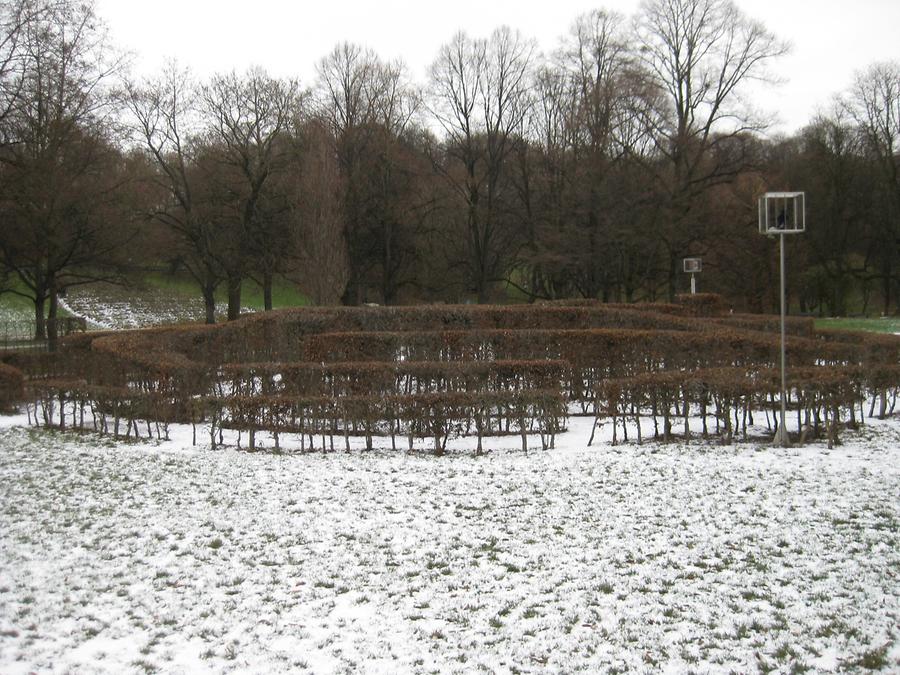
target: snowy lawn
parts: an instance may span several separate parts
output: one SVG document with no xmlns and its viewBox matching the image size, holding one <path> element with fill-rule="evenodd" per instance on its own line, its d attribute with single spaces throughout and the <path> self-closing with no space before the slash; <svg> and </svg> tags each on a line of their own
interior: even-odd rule
<svg viewBox="0 0 900 675">
<path fill-rule="evenodd" d="M 821 443 L 798 449 L 777 449 L 752 443 L 721 447 L 700 442 L 584 447 L 591 422 L 575 418 L 557 450 L 516 452 L 517 437 L 480 459 L 458 450 L 443 458 L 403 452 L 280 454 L 191 448 L 182 428 L 172 442 L 131 444 L 25 429 L 22 418 L 0 418 L 0 672 L 303 672 L 548 672 L 647 670 L 715 672 L 900 669 L 900 423 L 873 421 L 830 452 Z"/>
<path fill-rule="evenodd" d="M 188 322 L 202 322 L 204 318 L 204 307 L 198 291 L 197 297 L 185 297 L 169 290 L 150 287 L 144 288 L 123 288 L 111 285 L 95 284 L 87 286 L 73 288 L 61 302 L 62 307 L 71 315 L 85 318 L 92 328 L 111 329 L 122 329 Z M 218 303 L 216 309 L 217 315 L 224 316 L 227 308 L 225 304 Z"/>
</svg>

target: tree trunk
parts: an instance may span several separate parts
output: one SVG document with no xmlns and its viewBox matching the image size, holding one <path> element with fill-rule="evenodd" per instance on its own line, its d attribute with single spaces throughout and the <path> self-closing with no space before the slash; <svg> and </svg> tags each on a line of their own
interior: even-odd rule
<svg viewBox="0 0 900 675">
<path fill-rule="evenodd" d="M 45 300 L 46 299 L 43 295 L 38 294 L 34 301 L 35 313 L 35 330 L 34 339 L 39 341 L 47 339 L 46 321 L 44 312 Z"/>
<path fill-rule="evenodd" d="M 55 350 L 58 336 L 58 290 L 56 286 L 55 281 L 51 281 L 49 297 L 50 302 L 48 310 L 47 331 L 48 346 L 51 351 Z"/>
<path fill-rule="evenodd" d="M 891 274 L 890 265 L 886 264 L 884 269 L 883 294 L 883 313 L 885 316 L 889 316 L 891 311 Z"/>
<path fill-rule="evenodd" d="M 484 304 L 488 304 L 490 300 L 488 290 L 483 282 L 479 281 L 477 292 L 477 303 L 480 305 Z"/>
<path fill-rule="evenodd" d="M 241 306 L 241 285 L 242 279 L 240 273 L 233 272 L 229 272 L 227 276 L 228 305 L 227 314 L 228 322 L 239 318 Z"/>
<path fill-rule="evenodd" d="M 382 262 L 381 286 L 382 288 L 382 303 L 385 305 L 393 304 L 393 287 L 392 252 L 393 243 L 392 238 L 393 230 L 390 222 L 383 222 Z"/>
<path fill-rule="evenodd" d="M 677 293 L 677 259 L 674 253 L 670 252 L 669 259 L 669 264 L 667 276 L 668 294 L 668 301 L 674 304 Z"/>
<path fill-rule="evenodd" d="M 205 324 L 214 324 L 216 320 L 215 317 L 215 295 L 214 297 L 215 286 L 208 282 L 202 287 L 202 293 L 205 311 Z"/>
<path fill-rule="evenodd" d="M 351 266 L 347 283 L 341 298 L 342 305 L 347 306 L 357 306 L 361 303 L 360 296 L 360 289 L 356 270 Z"/>
<path fill-rule="evenodd" d="M 269 271 L 265 271 L 263 274 L 263 284 L 264 306 L 264 311 L 271 311 L 273 308 L 272 292 L 273 280 L 273 274 Z"/>
</svg>

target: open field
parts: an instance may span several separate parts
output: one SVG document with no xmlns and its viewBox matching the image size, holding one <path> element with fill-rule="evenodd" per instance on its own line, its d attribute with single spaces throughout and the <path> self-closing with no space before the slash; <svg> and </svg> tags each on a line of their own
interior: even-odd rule
<svg viewBox="0 0 900 675">
<path fill-rule="evenodd" d="M 177 427 L 170 442 L 133 444 L 26 428 L 22 417 L 4 418 L 0 432 L 0 668 L 1 672 L 547 672 L 655 670 L 674 672 L 829 671 L 900 667 L 900 424 L 872 421 L 831 452 L 821 443 L 785 450 L 752 442 L 727 446 L 690 443 L 585 447 L 590 421 L 574 417 L 557 450 L 520 452 L 515 437 L 481 458 L 460 448 L 444 459 L 382 448 L 370 453 L 252 453 L 190 446 L 189 429 Z"/>
<path fill-rule="evenodd" d="M 375 436 L 375 450 L 364 451 L 365 438 L 351 438 L 352 452 L 303 452 L 296 436 L 286 431 L 276 440 L 260 425 L 254 454 L 237 449 L 237 432 L 222 428 L 224 447 L 210 448 L 210 427 L 200 422 L 195 447 L 190 426 L 171 424 L 171 441 L 116 441 L 108 436 L 28 428 L 26 416 L 0 417 L 0 672 L 391 672 L 831 672 L 900 668 L 900 422 L 869 420 L 858 431 L 840 430 L 844 444 L 828 450 L 824 440 L 789 450 L 770 446 L 762 413 L 748 430 L 749 441 L 723 444 L 704 441 L 612 445 L 608 419 L 590 448 L 591 418 L 567 416 L 554 450 L 542 451 L 536 433 L 523 453 L 518 436 L 490 436 L 487 455 L 474 456 L 475 438 L 451 438 L 445 458 L 432 456 L 429 434 L 416 433 L 414 452 L 392 451 L 390 438 Z M 173 295 L 160 290 L 159 303 L 94 296 L 90 302 L 70 295 L 73 311 L 110 327 L 177 321 L 164 312 Z M 310 336 L 305 343 L 318 360 L 341 363 L 342 348 L 353 351 L 351 336 Z M 65 383 L 41 402 L 48 409 L 68 395 L 67 409 L 74 419 L 78 400 Z M 700 350 L 694 342 L 665 353 L 676 363 L 694 363 Z M 488 329 L 496 349 L 534 348 L 528 340 L 507 344 Z M 597 360 L 618 368 L 632 353 L 626 349 Z M 165 353 L 159 344 L 145 346 L 150 366 L 158 366 Z M 640 416 L 643 438 L 651 438 L 656 417 Z M 148 437 L 152 425 L 138 415 L 132 430 Z M 260 327 L 274 317 L 246 319 L 244 328 Z M 371 332 L 357 340 L 365 353 L 377 335 Z M 855 364 L 857 351 L 833 352 Z M 82 355 L 72 363 L 102 368 Z M 145 351 L 131 343 L 122 358 Z M 259 366 L 245 380 L 257 388 Z M 337 317 L 319 313 L 331 331 Z M 673 381 L 683 383 L 686 370 L 674 370 Z M 289 382 L 279 370 L 272 383 Z M 654 337 L 642 332 L 648 352 Z"/>
</svg>

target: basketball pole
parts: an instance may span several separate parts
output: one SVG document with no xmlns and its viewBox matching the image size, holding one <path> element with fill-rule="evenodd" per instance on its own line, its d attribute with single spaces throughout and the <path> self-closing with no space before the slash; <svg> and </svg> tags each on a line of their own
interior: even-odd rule
<svg viewBox="0 0 900 675">
<path fill-rule="evenodd" d="M 770 237 L 779 235 L 780 287 L 780 360 L 781 380 L 780 403 L 780 419 L 778 429 L 773 439 L 773 444 L 783 447 L 790 447 L 790 440 L 786 427 L 787 388 L 786 377 L 786 288 L 785 235 L 805 232 L 805 192 L 767 192 L 759 198 L 759 227 L 760 233 Z"/>
<path fill-rule="evenodd" d="M 789 447 L 790 443 L 786 428 L 786 331 L 785 327 L 786 321 L 785 262 L 785 233 L 779 233 L 780 247 L 780 322 L 781 343 L 780 347 L 781 389 L 780 424 L 776 442 L 782 447 Z"/>
</svg>

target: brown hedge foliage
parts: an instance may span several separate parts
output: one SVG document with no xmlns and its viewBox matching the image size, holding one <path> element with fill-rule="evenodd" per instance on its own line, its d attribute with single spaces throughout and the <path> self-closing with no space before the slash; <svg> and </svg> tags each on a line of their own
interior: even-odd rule
<svg viewBox="0 0 900 675">
<path fill-rule="evenodd" d="M 21 370 L 5 363 L 0 363 L 0 411 L 5 411 L 11 409 L 14 404 L 22 399 L 24 391 L 24 376 Z"/>
<path fill-rule="evenodd" d="M 725 304 L 717 295 L 679 296 L 677 304 L 607 305 L 582 300 L 509 307 L 444 306 L 372 308 L 306 308 L 265 313 L 220 326 L 182 326 L 77 335 L 61 340 L 57 354 L 16 355 L 5 360 L 26 375 L 26 394 L 35 405 L 28 410 L 38 422 L 68 427 L 86 424 L 116 434 L 146 433 L 163 434 L 171 421 L 206 425 L 213 445 L 227 427 L 249 434 L 253 446 L 256 432 L 299 434 L 302 440 L 318 434 L 330 449 L 336 437 L 385 435 L 435 440 L 435 451 L 443 451 L 447 438 L 467 434 L 479 438 L 503 433 L 535 433 L 548 438 L 564 427 L 569 404 L 611 419 L 624 434 L 642 416 L 662 421 L 662 434 L 668 437 L 674 420 L 699 414 L 706 434 L 708 417 L 726 438 L 745 428 L 754 411 L 773 411 L 780 391 L 778 318 L 721 314 Z M 900 381 L 900 338 L 841 331 L 816 332 L 810 319 L 788 320 L 789 394 L 793 411 L 804 420 L 854 418 L 864 398 L 883 416 L 894 403 Z"/>
<path fill-rule="evenodd" d="M 712 317 L 720 315 L 725 312 L 725 302 L 721 295 L 710 293 L 697 293 L 695 294 L 680 294 L 676 296 L 676 303 L 684 308 L 686 315 L 694 317 Z"/>
<path fill-rule="evenodd" d="M 714 318 L 713 322 L 718 325 L 725 326 L 741 330 L 756 331 L 780 334 L 780 317 L 776 316 L 741 314 L 733 314 Z M 799 337 L 811 338 L 815 337 L 815 322 L 813 318 L 807 317 L 785 317 L 785 326 L 786 334 Z"/>
<path fill-rule="evenodd" d="M 698 368 L 726 365 L 760 364 L 775 365 L 780 353 L 778 336 L 725 329 L 693 332 L 664 330 L 604 329 L 530 330 L 486 329 L 482 330 L 421 331 L 414 333 L 392 332 L 328 332 L 309 336 L 302 342 L 301 355 L 304 360 L 319 362 L 408 360 L 419 361 L 558 359 L 567 361 L 576 367 L 600 368 L 613 378 L 620 371 Z M 791 362 L 803 365 L 825 360 L 831 363 L 859 363 L 872 354 L 868 342 L 853 344 L 791 338 L 786 345 Z"/>
</svg>

